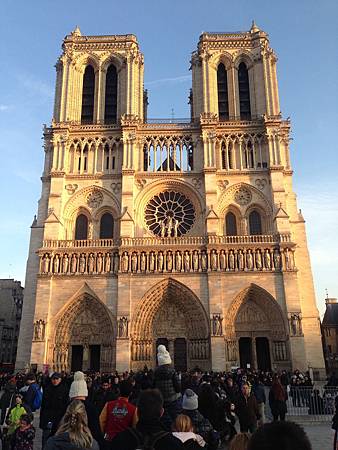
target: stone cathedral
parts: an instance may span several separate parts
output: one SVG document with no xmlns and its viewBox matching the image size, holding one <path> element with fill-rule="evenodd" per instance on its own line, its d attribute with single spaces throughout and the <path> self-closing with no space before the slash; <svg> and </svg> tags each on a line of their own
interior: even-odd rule
<svg viewBox="0 0 338 450">
<path fill-rule="evenodd" d="M 254 24 L 249 31 L 236 33 L 203 33 L 191 58 L 192 86 L 189 97 L 191 115 L 189 119 L 147 119 L 148 100 L 143 81 L 144 60 L 135 35 L 83 36 L 78 28 L 64 38 L 62 55 L 57 62 L 54 114 L 51 125 L 44 128 L 45 163 L 42 178 L 42 193 L 32 227 L 26 278 L 24 306 L 16 368 L 32 367 L 61 371 L 81 370 L 121 371 L 156 366 L 156 345 L 165 343 L 177 369 L 183 371 L 196 367 L 221 371 L 240 366 L 270 370 L 311 368 L 319 378 L 324 372 L 319 316 L 316 304 L 304 220 L 298 208 L 292 185 L 292 170 L 289 153 L 290 123 L 280 114 L 275 54 L 269 44 L 268 35 Z"/>
</svg>

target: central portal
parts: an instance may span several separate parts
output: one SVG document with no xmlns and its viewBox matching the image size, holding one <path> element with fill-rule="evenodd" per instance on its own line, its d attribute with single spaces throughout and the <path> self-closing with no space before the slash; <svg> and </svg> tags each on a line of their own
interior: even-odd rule
<svg viewBox="0 0 338 450">
<path fill-rule="evenodd" d="M 169 352 L 176 370 L 183 371 L 197 366 L 205 370 L 210 369 L 210 351 L 209 322 L 205 311 L 199 300 L 187 287 L 175 280 L 169 278 L 156 285 L 140 302 L 140 306 L 136 313 L 132 328 L 132 369 L 138 369 L 145 365 L 153 367 L 157 364 L 156 355 L 158 345 L 163 344 Z"/>
</svg>

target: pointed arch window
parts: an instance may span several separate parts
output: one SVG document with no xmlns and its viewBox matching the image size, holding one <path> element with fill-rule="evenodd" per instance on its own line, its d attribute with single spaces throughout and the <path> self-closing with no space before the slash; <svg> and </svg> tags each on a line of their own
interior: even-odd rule
<svg viewBox="0 0 338 450">
<path fill-rule="evenodd" d="M 231 213 L 233 212 L 228 212 L 226 215 L 226 235 L 231 236 L 236 236 L 237 234 L 237 223 L 235 214 Z"/>
<path fill-rule="evenodd" d="M 114 221 L 113 217 L 110 213 L 106 213 L 102 215 L 100 222 L 100 239 L 109 239 L 113 238 L 114 226 Z"/>
<path fill-rule="evenodd" d="M 217 78 L 218 100 L 218 106 L 219 120 L 229 120 L 229 110 L 228 93 L 227 76 L 227 72 L 225 67 L 223 63 L 218 65 L 217 74 Z"/>
<path fill-rule="evenodd" d="M 262 233 L 262 225 L 261 216 L 258 211 L 253 210 L 249 215 L 249 225 L 250 235 L 261 235 Z"/>
<path fill-rule="evenodd" d="M 240 116 L 241 120 L 250 120 L 251 118 L 250 95 L 249 78 L 247 66 L 244 62 L 240 62 L 238 69 L 238 82 L 239 92 L 240 112 Z"/>
<path fill-rule="evenodd" d="M 105 102 L 105 124 L 113 123 L 117 123 L 117 73 L 115 65 L 109 65 L 106 76 Z"/>
<path fill-rule="evenodd" d="M 95 81 L 95 77 L 94 68 L 90 65 L 88 65 L 85 70 L 83 78 L 82 104 L 81 119 L 81 123 L 85 124 L 89 124 L 93 123 L 94 109 L 94 103 Z"/>
<path fill-rule="evenodd" d="M 75 240 L 86 240 L 88 236 L 88 219 L 85 214 L 81 214 L 77 217 L 76 221 L 75 230 Z"/>
</svg>

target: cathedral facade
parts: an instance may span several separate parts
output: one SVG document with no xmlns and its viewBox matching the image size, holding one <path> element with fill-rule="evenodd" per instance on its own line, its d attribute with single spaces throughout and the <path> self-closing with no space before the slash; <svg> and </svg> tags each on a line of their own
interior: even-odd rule
<svg viewBox="0 0 338 450">
<path fill-rule="evenodd" d="M 144 58 L 134 35 L 83 36 L 78 28 L 64 39 L 62 56 L 58 59 L 54 113 L 51 126 L 44 128 L 45 161 L 38 212 L 32 225 L 26 280 L 24 307 L 16 367 L 48 367 L 52 370 L 127 370 L 156 365 L 156 345 L 166 344 L 177 370 L 186 370 L 197 366 L 202 369 L 225 370 L 240 366 L 270 370 L 312 368 L 317 377 L 324 373 L 319 316 L 316 304 L 304 223 L 292 186 L 292 169 L 289 156 L 290 122 L 282 118 L 279 105 L 275 52 L 269 46 L 268 35 L 253 24 L 250 31 L 238 33 L 203 33 L 191 58 L 192 84 L 190 95 L 191 118 L 184 120 L 151 120 L 147 118 L 147 96 L 143 81 Z"/>
</svg>

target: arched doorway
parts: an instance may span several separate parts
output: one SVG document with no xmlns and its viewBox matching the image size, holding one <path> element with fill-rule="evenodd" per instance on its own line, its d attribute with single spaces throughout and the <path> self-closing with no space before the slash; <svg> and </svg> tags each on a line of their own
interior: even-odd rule
<svg viewBox="0 0 338 450">
<path fill-rule="evenodd" d="M 265 370 L 289 369 L 291 366 L 289 355 L 286 321 L 282 311 L 276 300 L 264 289 L 252 283 L 248 288 L 244 289 L 234 300 L 231 305 L 227 314 L 226 333 L 227 356 L 230 366 L 238 365 L 243 368 L 251 368 Z"/>
<path fill-rule="evenodd" d="M 94 371 L 110 371 L 114 369 L 115 353 L 115 332 L 111 313 L 101 301 L 90 294 L 84 293 L 64 307 L 58 316 L 56 323 L 54 345 L 52 349 L 52 361 L 54 370 L 59 371 L 93 370 Z"/>
<path fill-rule="evenodd" d="M 145 366 L 154 366 L 156 362 L 156 349 L 158 344 L 164 344 L 169 351 L 176 369 L 183 371 L 196 366 L 206 369 L 210 368 L 210 353 L 209 322 L 204 308 L 194 293 L 180 282 L 170 278 L 161 282 L 151 289 L 140 301 L 140 305 L 135 314 L 132 326 L 131 366 L 135 369 Z"/>
</svg>

